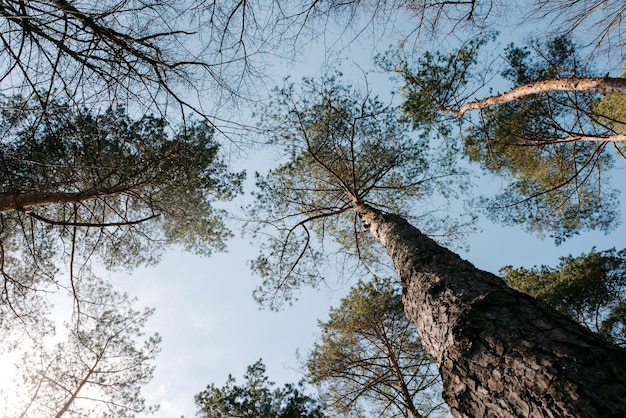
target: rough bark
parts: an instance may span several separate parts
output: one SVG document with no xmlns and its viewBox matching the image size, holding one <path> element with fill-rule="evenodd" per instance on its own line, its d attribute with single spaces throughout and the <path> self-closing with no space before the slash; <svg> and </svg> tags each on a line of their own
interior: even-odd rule
<svg viewBox="0 0 626 418">
<path fill-rule="evenodd" d="M 365 205 L 358 205 L 356 209 L 372 235 L 380 241 L 390 255 L 401 278 L 406 315 L 417 327 L 426 348 L 438 363 L 444 384 L 444 397 L 455 417 L 626 417 L 626 351 L 610 344 L 544 304 L 510 288 L 497 276 L 478 269 L 452 252 L 440 246 L 399 216 L 381 213 Z"/>
<path fill-rule="evenodd" d="M 442 109 L 442 112 L 454 115 L 461 118 L 467 111 L 483 109 L 491 106 L 503 104 L 526 97 L 540 93 L 558 91 L 571 91 L 597 93 L 604 94 L 618 94 L 622 95 L 626 94 L 626 78 L 615 78 L 605 77 L 603 78 L 564 78 L 538 81 L 521 86 L 504 93 L 468 103 L 456 110 L 452 109 Z"/>
</svg>

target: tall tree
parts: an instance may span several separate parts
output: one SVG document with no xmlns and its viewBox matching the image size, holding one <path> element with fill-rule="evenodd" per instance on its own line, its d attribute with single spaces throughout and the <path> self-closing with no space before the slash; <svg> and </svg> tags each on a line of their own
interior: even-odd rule
<svg viewBox="0 0 626 418">
<path fill-rule="evenodd" d="M 400 122 L 394 109 L 386 106 L 376 98 L 341 85 L 335 76 L 328 76 L 320 82 L 310 79 L 303 79 L 302 92 L 297 92 L 293 84 L 277 92 L 276 106 L 263 113 L 270 116 L 266 126 L 270 142 L 285 149 L 292 160 L 271 171 L 267 176 L 257 175 L 256 203 L 250 210 L 251 219 L 263 221 L 255 225 L 263 238 L 260 246 L 268 256 L 262 255 L 251 265 L 265 280 L 254 294 L 258 301 L 272 307 L 292 298 L 294 290 L 303 284 L 315 284 L 322 273 L 324 253 L 318 249 L 328 240 L 336 240 L 341 246 L 338 257 L 357 257 L 366 263 L 370 271 L 385 267 L 377 251 L 372 251 L 372 237 L 363 230 L 348 193 L 353 189 L 358 189 L 363 196 L 385 208 L 407 215 L 413 213 L 430 233 L 447 239 L 458 238 L 467 226 L 467 220 L 450 219 L 446 216 L 447 204 L 433 205 L 425 200 L 439 194 L 452 197 L 466 186 L 464 172 L 457 169 L 449 153 L 455 151 L 444 147 L 437 154 L 430 151 L 427 137 L 410 137 L 405 125 Z M 268 237 L 263 229 L 268 225 L 277 233 Z M 307 172 L 306 179 L 298 177 Z"/>
<path fill-rule="evenodd" d="M 618 251 L 614 249 L 603 251 L 594 251 L 575 257 L 571 256 L 563 257 L 557 267 L 542 266 L 529 269 L 506 266 L 501 269 L 502 276 L 508 285 L 547 303 L 609 341 L 624 347 L 626 343 L 626 250 Z"/>
<path fill-rule="evenodd" d="M 235 379 L 230 374 L 224 387 L 217 387 L 212 383 L 203 391 L 196 395 L 195 400 L 198 407 L 198 416 L 205 418 L 321 418 L 325 417 L 321 404 L 303 392 L 303 383 L 293 384 L 286 384 L 283 388 L 271 389 L 274 384 L 266 375 L 265 366 L 261 360 L 248 367 L 244 376 L 245 382 L 241 387 L 235 384 Z"/>
<path fill-rule="evenodd" d="M 626 93 L 626 78 L 590 77 L 591 72 L 578 55 L 576 45 L 568 38 L 561 37 L 545 42 L 534 42 L 522 48 L 511 45 L 505 51 L 505 68 L 501 74 L 514 87 L 509 91 L 477 100 L 472 99 L 483 85 L 489 71 L 479 65 L 479 52 L 486 39 L 473 41 L 451 55 L 426 53 L 413 64 L 406 60 L 388 56 L 381 61 L 385 68 L 400 73 L 405 81 L 403 110 L 416 128 L 436 128 L 450 135 L 456 118 L 461 118 L 463 149 L 469 160 L 479 164 L 486 171 L 500 176 L 508 182 L 504 191 L 492 199 L 485 199 L 481 204 L 492 219 L 508 224 L 521 225 L 533 232 L 548 233 L 559 243 L 584 229 L 610 230 L 617 224 L 617 192 L 609 185 L 609 172 L 615 160 L 609 148 L 622 152 L 621 145 L 626 139 L 618 126 L 620 122 L 607 123 L 607 119 L 614 120 L 620 113 L 605 114 L 597 103 L 601 95 L 622 96 Z M 475 122 L 465 116 L 473 109 L 481 112 Z"/>
<path fill-rule="evenodd" d="M 22 361 L 18 366 L 18 373 L 23 379 L 23 392 L 28 394 L 27 399 L 19 396 L 13 400 L 19 400 L 17 416 L 24 418 L 33 417 L 132 417 L 136 414 L 154 412 L 156 407 L 147 405 L 141 394 L 141 386 L 151 380 L 154 367 L 152 363 L 159 350 L 160 337 L 156 333 L 142 342 L 138 339 L 143 338 L 143 327 L 154 310 L 148 309 L 141 311 L 134 309 L 133 302 L 125 295 L 113 290 L 111 285 L 90 277 L 76 284 L 81 287 L 80 310 L 75 310 L 70 323 L 66 323 L 66 337 L 63 341 L 53 345 L 47 340 L 40 340 L 31 351 L 24 354 Z"/>
<path fill-rule="evenodd" d="M 452 413 L 460 417 L 491 416 L 623 416 L 626 412 L 626 403 L 620 394 L 626 391 L 626 353 L 535 299 L 509 288 L 501 278 L 480 270 L 426 236 L 403 217 L 391 211 L 403 204 L 406 212 L 416 208 L 406 204 L 421 200 L 432 208 L 436 202 L 423 192 L 433 177 L 423 160 L 410 153 L 426 153 L 428 144 L 421 138 L 408 137 L 396 129 L 392 110 L 335 83 L 308 83 L 299 95 L 290 90 L 282 91 L 284 107 L 273 110 L 276 122 L 268 133 L 290 159 L 260 180 L 255 214 L 263 226 L 276 225 L 277 229 L 265 251 L 252 266 L 279 292 L 298 284 L 320 280 L 308 266 L 321 257 L 317 242 L 328 244 L 333 236 L 337 244 L 365 247 L 361 233 L 366 232 L 386 250 L 400 278 L 406 315 L 417 327 L 425 348 L 438 364 L 444 385 L 444 397 Z M 348 233 L 354 239 L 342 239 Z"/>
<path fill-rule="evenodd" d="M 312 383 L 319 385 L 322 389 L 322 397 L 328 405 L 338 412 L 350 416 L 404 417 L 415 418 L 443 415 L 446 409 L 440 397 L 441 385 L 438 371 L 429 355 L 425 352 L 416 330 L 404 313 L 401 294 L 393 289 L 389 280 L 374 279 L 366 283 L 359 282 L 342 301 L 338 308 L 331 309 L 329 321 L 319 323 L 322 332 L 321 341 L 315 345 L 306 362 Z"/>
<path fill-rule="evenodd" d="M 34 291 L 46 289 L 50 285 L 72 288 L 73 268 L 97 259 L 109 268 L 127 268 L 156 261 L 166 245 L 179 245 L 185 249 L 206 255 L 224 249 L 224 240 L 231 235 L 223 222 L 224 212 L 213 207 L 214 200 L 230 200 L 240 191 L 243 173 L 229 173 L 219 156 L 219 147 L 213 138 L 213 129 L 205 122 L 191 123 L 170 135 L 163 119 L 149 116 L 133 121 L 122 107 L 111 108 L 100 115 L 60 103 L 52 114 L 49 107 L 45 110 L 35 101 L 10 99 L 0 123 L 4 136 L 0 146 L 0 270 L 2 277 L 3 321 L 12 316 L 23 317 L 33 305 L 23 303 Z M 70 283 L 59 282 L 55 274 L 64 262 L 69 268 Z M 41 122 L 40 112 L 49 113 L 46 124 Z"/>
</svg>

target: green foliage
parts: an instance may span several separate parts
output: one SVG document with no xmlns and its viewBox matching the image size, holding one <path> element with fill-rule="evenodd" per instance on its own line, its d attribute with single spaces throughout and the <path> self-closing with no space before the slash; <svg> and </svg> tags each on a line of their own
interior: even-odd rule
<svg viewBox="0 0 626 418">
<path fill-rule="evenodd" d="M 400 107 L 407 121 L 411 122 L 414 129 L 429 129 L 436 128 L 447 137 L 451 131 L 448 122 L 451 118 L 441 113 L 442 110 L 456 108 L 460 102 L 468 97 L 467 86 L 475 77 L 475 69 L 480 48 L 495 35 L 490 34 L 483 37 L 470 40 L 461 48 L 449 54 L 445 54 L 439 51 L 433 53 L 428 51 L 418 58 L 416 63 L 412 64 L 405 58 L 400 58 L 397 53 L 388 53 L 378 58 L 378 65 L 386 71 L 396 73 L 401 77 L 404 84 L 400 91 L 405 100 Z"/>
<path fill-rule="evenodd" d="M 586 76 L 588 71 L 583 61 L 577 53 L 577 47 L 569 37 L 565 36 L 552 39 L 545 42 L 534 40 L 528 45 L 520 48 L 511 43 L 505 50 L 505 58 L 509 65 L 502 73 L 503 77 L 511 82 L 516 86 L 519 86 L 536 81 L 558 78 Z"/>
<path fill-rule="evenodd" d="M 600 119 L 604 125 L 608 125 L 616 133 L 622 134 L 626 132 L 626 97 L 623 95 L 611 94 L 604 97 L 595 103 L 594 101 L 593 112 L 600 116 Z M 626 78 L 626 74 L 621 77 Z"/>
<path fill-rule="evenodd" d="M 195 123 L 168 137 L 164 120 L 151 116 L 145 116 L 138 120 L 131 120 L 122 107 L 112 108 L 101 114 L 93 114 L 85 109 L 79 110 L 58 104 L 57 113 L 41 122 L 40 110 L 35 103 L 13 101 L 5 107 L 1 127 L 5 135 L 2 143 L 3 169 L 0 177 L 1 197 L 61 192 L 78 194 L 96 190 L 98 194 L 71 204 L 43 205 L 17 209 L 28 216 L 47 219 L 49 224 L 70 225 L 80 223 L 97 226 L 114 223 L 130 223 L 146 219 L 146 225 L 161 225 L 162 235 L 153 239 L 151 245 L 159 241 L 184 245 L 190 250 L 208 254 L 214 249 L 223 249 L 222 236 L 229 236 L 221 223 L 219 213 L 215 213 L 210 204 L 213 199 L 231 199 L 240 189 L 242 174 L 229 174 L 217 155 L 219 146 L 212 138 L 214 130 L 204 122 Z M 124 228 L 117 227 L 107 234 L 112 242 L 108 251 L 117 251 L 117 257 L 128 253 L 136 255 L 140 252 L 122 248 L 126 240 L 114 240 L 115 234 Z M 147 219 L 156 214 L 163 219 Z M 17 216 L 13 213 L 5 216 Z"/>
<path fill-rule="evenodd" d="M 69 323 L 65 325 L 67 337 L 61 342 L 52 345 L 49 339 L 39 340 L 30 352 L 26 352 L 18 365 L 18 371 L 23 380 L 22 394 L 27 394 L 28 398 L 16 397 L 13 403 L 18 405 L 21 417 L 96 417 L 101 418 L 132 417 L 136 414 L 154 412 L 157 407 L 146 405 L 145 400 L 141 395 L 141 387 L 151 380 L 154 368 L 152 363 L 159 351 L 160 338 L 157 333 L 140 342 L 146 322 L 153 313 L 153 309 L 135 310 L 132 301 L 124 294 L 114 291 L 111 286 L 92 277 L 88 277 L 75 283 L 82 297 Z"/>
<path fill-rule="evenodd" d="M 484 110 L 482 114 L 482 124 L 470 128 L 464 138 L 465 151 L 470 160 L 479 163 L 485 170 L 508 179 L 509 183 L 504 192 L 485 203 L 489 215 L 494 219 L 507 224 L 521 224 L 531 231 L 542 233 L 548 232 L 559 243 L 584 229 L 597 229 L 608 231 L 615 227 L 617 216 L 617 192 L 608 185 L 608 170 L 613 166 L 613 159 L 606 149 L 608 144 L 599 142 L 566 140 L 575 136 L 602 136 L 603 132 L 598 131 L 591 105 L 597 95 L 577 92 L 551 92 L 540 94 Z M 508 46 L 505 55 L 510 67 L 502 73 L 515 87 L 536 81 L 558 78 L 588 76 L 587 71 L 577 54 L 575 45 L 567 38 L 557 38 L 544 44 L 536 42 L 525 48 Z"/>
<path fill-rule="evenodd" d="M 393 289 L 388 280 L 375 279 L 368 283 L 359 282 L 341 302 L 340 307 L 331 309 L 329 321 L 319 323 L 322 333 L 320 343 L 316 343 L 307 361 L 311 381 L 321 387 L 325 401 L 338 413 L 355 416 L 369 412 L 369 416 L 392 417 L 404 416 L 410 410 L 417 411 L 423 416 L 443 415 L 445 411 L 441 397 L 441 384 L 436 367 L 422 345 L 417 331 L 404 314 L 401 295 Z"/>
<path fill-rule="evenodd" d="M 248 367 L 244 375 L 245 383 L 241 387 L 235 384 L 235 379 L 230 374 L 224 387 L 217 387 L 213 384 L 209 385 L 205 390 L 196 395 L 195 400 L 198 410 L 198 416 L 205 418 L 320 418 L 325 417 L 322 406 L 318 401 L 303 393 L 303 383 L 293 384 L 286 384 L 283 388 L 271 389 L 274 383 L 269 381 L 263 362 L 260 360 Z"/>
<path fill-rule="evenodd" d="M 597 123 L 612 130 L 615 134 L 622 134 L 626 133 L 626 97 L 623 95 L 609 94 L 596 101 L 592 102 L 592 110 L 598 117 Z M 621 153 L 622 157 L 624 157 L 623 151 L 624 150 L 623 146 L 619 149 Z M 626 72 L 621 77 L 626 79 Z"/>
<path fill-rule="evenodd" d="M 554 268 L 544 266 L 529 269 L 506 266 L 500 270 L 508 285 L 543 301 L 610 341 L 622 346 L 626 346 L 626 250 L 618 251 L 612 249 L 605 251 L 594 250 L 589 253 L 576 257 L 569 256 L 561 258 L 559 265 Z"/>
<path fill-rule="evenodd" d="M 314 285 L 323 277 L 323 247 L 338 248 L 342 257 L 357 258 L 368 263 L 372 269 L 380 262 L 369 233 L 362 228 L 353 207 L 358 204 L 365 204 L 408 216 L 417 212 L 423 229 L 428 232 L 446 230 L 445 216 L 432 216 L 437 207 L 430 199 L 433 195 L 453 196 L 461 176 L 447 157 L 431 153 L 428 138 L 410 136 L 398 119 L 396 110 L 380 102 L 377 98 L 350 86 L 342 85 L 338 77 L 328 77 L 318 81 L 304 79 L 300 92 L 292 85 L 278 91 L 276 101 L 261 113 L 268 117 L 262 122 L 270 142 L 279 149 L 283 157 L 282 164 L 265 175 L 257 175 L 256 203 L 249 210 L 255 237 L 262 238 L 262 254 L 253 264 L 253 269 L 265 279 L 255 296 L 259 301 L 274 307 L 291 298 L 293 289 L 303 284 Z"/>
<path fill-rule="evenodd" d="M 223 223 L 224 212 L 213 207 L 214 200 L 231 200 L 240 191 L 244 173 L 230 173 L 218 156 L 219 146 L 213 138 L 213 129 L 205 122 L 191 123 L 170 134 L 164 120 L 150 115 L 133 120 L 122 107 L 110 108 L 101 113 L 70 107 L 62 103 L 48 103 L 45 111 L 37 101 L 7 98 L 2 105 L 0 153 L 0 244 L 3 256 L 1 266 L 5 284 L 2 296 L 16 314 L 25 313 L 18 300 L 8 301 L 24 295 L 27 290 L 44 289 L 47 283 L 54 282 L 57 266 L 69 260 L 99 260 L 108 268 L 132 268 L 140 264 L 155 262 L 166 245 L 178 245 L 187 250 L 206 255 L 225 249 L 225 241 L 231 234 Z"/>
<path fill-rule="evenodd" d="M 585 229 L 610 230 L 616 226 L 618 217 L 617 191 L 608 185 L 608 173 L 614 161 L 602 139 L 615 133 L 593 109 L 599 95 L 585 92 L 547 92 L 482 109 L 478 123 L 473 124 L 466 117 L 462 124 L 463 152 L 471 162 L 477 163 L 488 173 L 498 175 L 507 181 L 505 189 L 495 197 L 481 199 L 479 206 L 491 219 L 510 225 L 519 225 L 538 234 L 549 234 L 559 243 Z M 425 53 L 413 67 L 403 61 L 385 60 L 384 68 L 401 74 L 405 84 L 402 91 L 406 99 L 402 106 L 405 116 L 418 128 L 428 127 L 437 129 L 445 135 L 451 134 L 449 117 L 464 104 L 473 100 L 489 75 L 489 68 L 479 68 L 477 58 L 485 40 L 475 40 L 450 55 Z M 515 88 L 537 81 L 568 77 L 589 77 L 590 73 L 578 55 L 576 46 L 568 37 L 559 37 L 546 42 L 535 41 L 524 47 L 509 46 L 504 53 L 507 66 L 501 75 Z M 604 106 L 609 106 L 618 99 L 612 98 Z M 586 138 L 598 138 L 597 143 Z"/>
</svg>

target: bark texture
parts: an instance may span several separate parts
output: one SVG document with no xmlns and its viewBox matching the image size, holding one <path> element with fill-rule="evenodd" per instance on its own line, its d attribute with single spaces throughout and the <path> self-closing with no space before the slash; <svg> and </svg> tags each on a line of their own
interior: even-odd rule
<svg viewBox="0 0 626 418">
<path fill-rule="evenodd" d="M 455 417 L 626 417 L 626 351 L 610 344 L 544 304 L 510 288 L 497 276 L 478 269 L 452 252 L 440 246 L 399 216 L 381 213 L 365 205 L 358 205 L 356 209 L 372 235 L 380 241 L 390 255 L 401 278 L 406 315 L 417 327 L 426 348 L 438 363 L 444 384 L 444 397 Z"/>
</svg>

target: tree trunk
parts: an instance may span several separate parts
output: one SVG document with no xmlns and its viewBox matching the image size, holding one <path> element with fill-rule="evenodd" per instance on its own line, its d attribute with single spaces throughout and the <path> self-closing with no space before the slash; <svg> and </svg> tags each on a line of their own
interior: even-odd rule
<svg viewBox="0 0 626 418">
<path fill-rule="evenodd" d="M 36 207 L 60 204 L 77 203 L 111 195 L 132 191 L 138 188 L 138 185 L 121 184 L 110 188 L 92 188 L 78 192 L 40 192 L 36 191 L 30 192 L 13 194 L 11 193 L 0 194 L 0 213 L 11 212 L 17 210 L 27 210 Z"/>
<path fill-rule="evenodd" d="M 626 351 L 610 344 L 544 304 L 507 286 L 499 277 L 479 269 L 427 237 L 400 216 L 382 213 L 365 205 L 357 205 L 356 209 L 365 225 L 387 250 L 400 276 L 406 315 L 417 327 L 426 348 L 438 363 L 444 384 L 444 397 L 455 417 L 626 417 Z"/>
<path fill-rule="evenodd" d="M 626 78 L 606 78 L 565 78 L 545 80 L 530 83 L 513 89 L 505 93 L 468 103 L 456 110 L 452 109 L 442 109 L 442 112 L 454 115 L 460 118 L 468 111 L 482 109 L 492 106 L 502 104 L 533 95 L 541 93 L 557 91 L 573 91 L 606 94 L 618 94 L 622 95 L 626 94 Z"/>
</svg>

